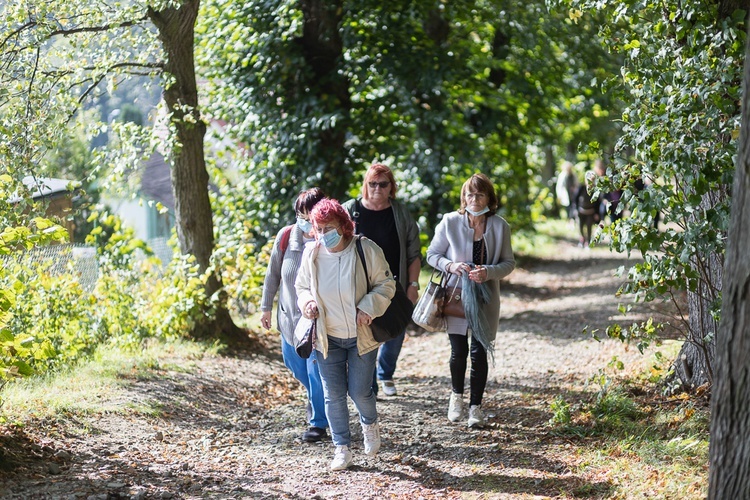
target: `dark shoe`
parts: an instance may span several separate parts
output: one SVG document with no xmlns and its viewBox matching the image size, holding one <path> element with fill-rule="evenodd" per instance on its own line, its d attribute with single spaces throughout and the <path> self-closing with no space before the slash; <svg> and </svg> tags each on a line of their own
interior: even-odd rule
<svg viewBox="0 0 750 500">
<path fill-rule="evenodd" d="M 310 427 L 307 431 L 303 433 L 302 437 L 302 441 L 311 443 L 318 442 L 327 437 L 326 431 L 324 428 L 314 427 Z"/>
</svg>

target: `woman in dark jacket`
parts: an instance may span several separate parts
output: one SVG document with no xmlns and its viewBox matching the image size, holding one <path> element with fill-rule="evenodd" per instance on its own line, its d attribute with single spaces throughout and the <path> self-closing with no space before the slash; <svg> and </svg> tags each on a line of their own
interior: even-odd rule
<svg viewBox="0 0 750 500">
<path fill-rule="evenodd" d="M 362 198 L 347 201 L 344 205 L 354 221 L 356 232 L 372 240 L 382 248 L 390 267 L 391 272 L 401 284 L 410 300 L 417 303 L 419 284 L 418 280 L 421 267 L 421 249 L 418 226 L 406 207 L 396 200 L 397 185 L 391 170 L 383 164 L 375 163 L 366 172 L 363 183 Z M 398 394 L 393 377 L 406 332 L 402 332 L 399 336 L 384 343 L 379 350 L 375 378 L 373 382 L 373 390 L 377 393 L 377 380 L 381 381 L 383 392 L 387 397 Z"/>
</svg>

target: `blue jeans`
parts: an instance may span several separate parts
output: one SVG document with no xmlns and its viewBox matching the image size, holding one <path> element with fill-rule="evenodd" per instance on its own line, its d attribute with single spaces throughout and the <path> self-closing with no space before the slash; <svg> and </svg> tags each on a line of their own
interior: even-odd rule
<svg viewBox="0 0 750 500">
<path fill-rule="evenodd" d="M 373 389 L 377 395 L 378 389 L 377 380 L 392 380 L 405 337 L 405 331 L 400 335 L 393 339 L 384 343 L 380 346 L 377 362 L 377 368 L 373 380 Z"/>
<path fill-rule="evenodd" d="M 319 357 L 319 366 L 325 398 L 325 406 L 333 442 L 337 446 L 350 444 L 351 436 L 349 425 L 349 411 L 347 399 L 347 393 L 351 398 L 360 416 L 360 422 L 368 425 L 372 424 L 377 420 L 376 397 L 372 390 L 372 376 L 374 372 L 377 353 L 377 348 L 361 356 L 357 353 L 357 338 L 343 339 L 328 336 L 328 358 Z"/>
<path fill-rule="evenodd" d="M 282 336 L 282 355 L 285 366 L 290 369 L 295 378 L 301 382 L 306 390 L 311 409 L 310 426 L 322 428 L 328 428 L 328 422 L 325 412 L 325 402 L 320 373 L 318 368 L 317 351 L 313 350 L 310 358 L 306 359 L 300 357 L 296 352 L 294 347 L 285 341 Z"/>
</svg>

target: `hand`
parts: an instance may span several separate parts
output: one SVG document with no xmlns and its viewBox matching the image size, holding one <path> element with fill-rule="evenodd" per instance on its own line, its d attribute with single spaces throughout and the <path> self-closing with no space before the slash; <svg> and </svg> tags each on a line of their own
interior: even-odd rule
<svg viewBox="0 0 750 500">
<path fill-rule="evenodd" d="M 369 325 L 373 322 L 371 316 L 364 312 L 358 309 L 357 312 L 356 320 L 358 325 Z"/>
<path fill-rule="evenodd" d="M 305 306 L 304 310 L 302 312 L 305 317 L 309 319 L 313 319 L 318 317 L 318 307 L 316 302 L 313 300 L 308 302 Z"/>
<path fill-rule="evenodd" d="M 417 288 L 412 286 L 408 286 L 406 290 L 406 294 L 409 299 L 412 303 L 416 304 L 418 300 L 418 292 Z"/>
<path fill-rule="evenodd" d="M 261 325 L 267 330 L 271 328 L 271 311 L 264 311 L 261 316 Z"/>
<path fill-rule="evenodd" d="M 482 283 L 487 280 L 487 276 L 488 274 L 486 268 L 483 266 L 475 266 L 469 273 L 469 279 L 477 283 Z"/>
<path fill-rule="evenodd" d="M 471 271 L 471 268 L 468 264 L 459 262 L 453 262 L 447 266 L 447 271 L 458 276 L 462 276 L 463 273 Z"/>
</svg>

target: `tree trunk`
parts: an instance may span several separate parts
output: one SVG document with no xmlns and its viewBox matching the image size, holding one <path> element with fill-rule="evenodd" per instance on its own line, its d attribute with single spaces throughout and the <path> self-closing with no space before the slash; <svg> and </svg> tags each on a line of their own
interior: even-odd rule
<svg viewBox="0 0 750 500">
<path fill-rule="evenodd" d="M 348 163 L 345 147 L 346 135 L 350 127 L 351 97 L 349 91 L 350 83 L 340 70 L 343 56 L 343 42 L 340 35 L 340 29 L 344 10 L 340 1 L 318 0 L 301 0 L 300 7 L 304 17 L 303 32 L 301 42 L 306 63 L 311 72 L 311 80 L 307 86 L 311 89 L 315 89 L 317 100 L 325 106 L 324 114 L 334 114 L 339 116 L 335 123 L 314 132 L 318 134 L 318 149 L 314 158 L 323 159 L 317 168 L 319 176 L 319 184 L 329 196 L 340 199 L 347 197 L 351 174 L 351 167 Z"/>
<path fill-rule="evenodd" d="M 177 233 L 181 252 L 194 256 L 202 271 L 208 268 L 214 245 L 212 212 L 208 191 L 209 177 L 206 168 L 204 154 L 204 136 L 207 128 L 200 115 L 194 63 L 194 28 L 200 4 L 199 0 L 184 0 L 178 8 L 170 8 L 160 11 L 149 10 L 149 16 L 156 27 L 166 55 L 165 73 L 175 81 L 166 84 L 163 93 L 177 137 L 172 149 L 172 168 L 171 177 L 174 196 Z M 233 322 L 226 307 L 226 300 L 220 300 L 214 318 L 210 321 L 197 327 L 193 334 L 197 336 L 215 336 L 222 333 L 229 341 L 242 341 L 246 336 Z M 214 274 L 209 277 L 205 291 L 209 297 L 222 288 L 220 278 Z"/>
<path fill-rule="evenodd" d="M 735 11 L 740 9 L 745 11 L 745 17 L 747 20 L 747 16 L 750 12 L 750 0 L 720 0 L 718 3 L 718 17 L 720 20 L 725 19 L 731 16 Z"/>
<path fill-rule="evenodd" d="M 705 384 L 712 384 L 715 364 L 716 339 L 720 325 L 710 314 L 711 305 L 718 300 L 721 293 L 725 261 L 722 255 L 697 255 L 692 263 L 701 275 L 701 281 L 696 291 L 688 293 L 689 332 L 687 341 L 683 346 L 673 367 L 675 376 L 680 382 L 681 389 L 690 390 Z M 720 22 L 732 15 L 738 9 L 744 9 L 746 13 L 750 12 L 750 0 L 718 0 L 717 20 Z M 728 196 L 725 187 L 704 196 L 701 205 L 702 209 L 708 210 Z"/>
<path fill-rule="evenodd" d="M 691 391 L 703 385 L 712 383 L 713 375 L 716 335 L 718 331 L 718 323 L 711 314 L 711 305 L 718 299 L 722 284 L 723 261 L 718 255 L 710 255 L 706 257 L 697 255 L 692 264 L 700 271 L 701 279 L 695 292 L 688 292 L 689 331 L 687 340 L 683 345 L 673 367 L 675 376 L 679 382 L 679 390 Z"/>
<path fill-rule="evenodd" d="M 750 198 L 747 193 L 750 188 L 750 95 L 750 38 L 747 38 L 745 55 L 741 133 L 733 189 L 729 236 L 726 249 L 725 286 L 722 298 L 722 312 L 717 343 L 714 386 L 712 391 L 710 444 L 709 499 L 750 498 L 750 372 L 747 367 L 750 353 L 750 262 L 747 258 L 747 250 L 750 243 Z"/>
</svg>

